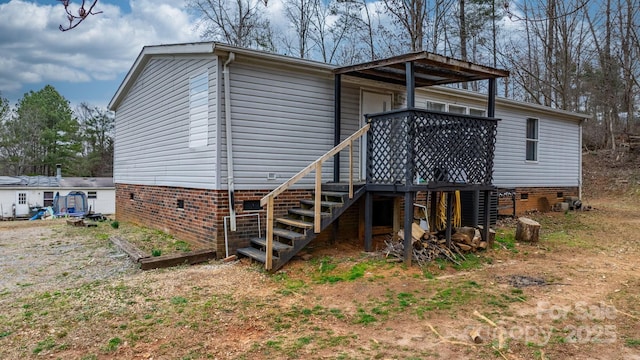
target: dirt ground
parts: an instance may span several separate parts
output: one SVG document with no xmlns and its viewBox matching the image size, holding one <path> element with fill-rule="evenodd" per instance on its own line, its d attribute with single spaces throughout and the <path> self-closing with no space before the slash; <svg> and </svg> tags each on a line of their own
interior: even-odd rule
<svg viewBox="0 0 640 360">
<path fill-rule="evenodd" d="M 142 272 L 108 242 L 108 223 L 92 229 L 70 227 L 61 222 L 0 222 L 0 358 L 105 359 L 420 359 L 640 359 L 640 194 L 631 179 L 626 188 L 587 198 L 592 211 L 530 215 L 542 224 L 541 241 L 535 245 L 513 242 L 513 221 L 498 229 L 496 248 L 476 256 L 470 256 L 458 266 L 437 261 L 424 268 L 388 262 L 378 254 L 368 254 L 356 243 L 313 244 L 308 250 L 312 257 L 310 261 L 294 260 L 277 274 L 265 274 L 260 267 L 244 261 L 226 264 L 218 262 Z"/>
</svg>

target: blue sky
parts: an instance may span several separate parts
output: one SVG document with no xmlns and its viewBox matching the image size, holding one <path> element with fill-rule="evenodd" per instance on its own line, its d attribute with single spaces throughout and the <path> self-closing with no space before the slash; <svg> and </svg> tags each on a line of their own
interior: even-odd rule
<svg viewBox="0 0 640 360">
<path fill-rule="evenodd" d="M 195 22 L 183 8 L 184 2 L 180 0 L 132 0 L 128 1 L 100 0 L 96 8 L 104 13 L 90 17 L 76 29 L 65 32 L 58 31 L 58 26 L 66 22 L 63 8 L 58 1 L 52 0 L 27 1 L 23 0 L 0 0 L 0 93 L 14 105 L 28 90 L 36 91 L 48 84 L 53 85 L 74 107 L 83 101 L 95 106 L 106 107 L 141 49 L 145 45 L 199 41 L 199 36 L 194 26 Z M 71 3 L 77 6 L 81 1 L 76 0 Z"/>
</svg>

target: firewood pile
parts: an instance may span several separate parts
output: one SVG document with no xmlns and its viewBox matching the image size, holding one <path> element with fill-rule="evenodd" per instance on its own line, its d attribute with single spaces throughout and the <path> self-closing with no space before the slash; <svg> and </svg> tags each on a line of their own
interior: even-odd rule
<svg viewBox="0 0 640 360">
<path fill-rule="evenodd" d="M 438 232 L 427 232 L 414 223 L 412 227 L 412 248 L 413 260 L 421 266 L 438 258 L 446 259 L 459 265 L 457 258 L 465 259 L 464 254 L 486 249 L 488 247 L 488 243 L 482 239 L 480 230 L 472 227 L 466 227 L 454 228 L 451 238 L 451 246 L 447 248 L 445 233 L 444 231 Z M 386 258 L 404 259 L 404 231 L 402 228 L 395 237 L 390 235 L 385 241 L 386 249 L 384 250 Z"/>
</svg>

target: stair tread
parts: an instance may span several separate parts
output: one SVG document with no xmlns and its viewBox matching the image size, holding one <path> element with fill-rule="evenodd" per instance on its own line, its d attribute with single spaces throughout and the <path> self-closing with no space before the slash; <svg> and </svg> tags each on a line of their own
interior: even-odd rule
<svg viewBox="0 0 640 360">
<path fill-rule="evenodd" d="M 320 205 L 326 207 L 336 207 L 341 206 L 344 204 L 342 202 L 322 201 L 321 200 Z M 307 205 L 315 205 L 315 201 L 314 200 L 306 199 L 301 199 L 300 202 Z"/>
<path fill-rule="evenodd" d="M 320 193 L 324 196 L 341 197 L 345 197 L 343 196 L 348 195 L 348 192 L 344 192 L 328 191 L 323 191 Z"/>
<path fill-rule="evenodd" d="M 284 224 L 293 226 L 305 229 L 308 229 L 313 228 L 314 224 L 312 223 L 300 220 L 296 220 L 287 218 L 275 218 L 276 221 Z"/>
<path fill-rule="evenodd" d="M 291 240 L 295 240 L 303 238 L 305 236 L 304 234 L 289 230 L 285 229 L 277 228 L 273 228 L 274 235 Z"/>
<path fill-rule="evenodd" d="M 315 214 L 314 210 L 303 209 L 299 208 L 292 208 L 294 209 L 289 209 L 289 212 L 295 214 L 309 217 L 313 217 L 316 215 Z M 320 212 L 320 216 L 330 216 L 331 214 L 327 212 Z"/>
<path fill-rule="evenodd" d="M 238 254 L 239 253 L 264 263 L 266 262 L 266 254 L 265 252 L 253 247 L 246 247 L 244 248 L 240 248 L 236 250 Z M 272 261 L 276 262 L 279 258 L 273 255 L 272 260 Z"/>
<path fill-rule="evenodd" d="M 277 241 L 273 241 L 273 250 L 278 251 L 289 250 L 293 249 L 293 247 L 289 245 Z M 251 238 L 251 242 L 257 245 L 261 246 L 266 247 L 266 238 L 262 238 L 254 237 L 255 238 Z"/>
</svg>

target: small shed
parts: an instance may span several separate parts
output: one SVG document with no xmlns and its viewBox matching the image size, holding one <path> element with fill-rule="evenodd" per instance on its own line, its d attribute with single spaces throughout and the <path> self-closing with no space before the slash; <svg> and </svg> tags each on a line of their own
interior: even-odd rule
<svg viewBox="0 0 640 360">
<path fill-rule="evenodd" d="M 115 187 L 112 177 L 73 177 L 51 176 L 0 176 L 0 219 L 27 218 L 31 216 L 34 209 L 53 206 L 55 194 L 66 195 L 72 192 L 83 192 L 86 196 L 86 204 L 93 212 L 105 214 L 115 214 Z"/>
</svg>

